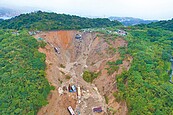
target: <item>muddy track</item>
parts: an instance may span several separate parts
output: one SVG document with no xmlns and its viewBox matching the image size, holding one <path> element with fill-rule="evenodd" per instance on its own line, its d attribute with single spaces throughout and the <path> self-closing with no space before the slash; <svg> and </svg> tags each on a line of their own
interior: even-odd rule
<svg viewBox="0 0 173 115">
<path fill-rule="evenodd" d="M 131 60 L 124 60 L 119 70 L 110 76 L 107 75 L 106 66 L 106 61 L 116 61 L 119 57 L 118 53 L 111 55 L 106 52 L 109 46 L 102 37 L 97 37 L 98 33 L 87 32 L 71 31 L 54 31 L 50 32 L 43 32 L 33 37 L 37 38 L 42 37 L 47 43 L 46 48 L 40 48 L 39 51 L 46 54 L 46 61 L 47 67 L 46 71 L 47 75 L 46 76 L 48 80 L 51 85 L 55 86 L 55 90 L 51 92 L 48 98 L 49 104 L 39 110 L 38 115 L 68 115 L 67 107 L 70 106 L 75 110 L 76 114 L 85 115 L 92 115 L 96 114 L 92 112 L 92 108 L 100 106 L 103 108 L 103 112 L 100 114 L 111 114 L 107 112 L 108 106 L 116 106 L 112 108 L 116 108 L 118 112 L 115 114 L 126 114 L 126 106 L 125 104 L 122 106 L 116 102 L 112 94 L 115 90 L 115 76 L 121 73 L 124 68 L 128 70 Z M 70 93 L 64 90 L 62 96 L 58 91 L 59 87 L 69 86 L 69 84 L 81 87 L 82 98 L 81 96 L 80 100 L 75 93 Z M 85 70 L 101 72 L 101 74 L 98 78 L 94 80 L 93 84 L 88 83 L 83 80 L 82 75 Z M 120 38 L 112 43 L 115 48 L 127 46 L 127 42 Z M 106 104 L 104 97 L 106 94 L 112 101 Z M 75 39 L 76 34 L 82 35 L 82 39 Z M 55 53 L 54 47 L 57 47 L 59 51 Z M 70 76 L 70 79 L 66 78 Z M 105 85 L 104 90 L 102 89 Z M 106 85 L 111 85 L 111 87 Z"/>
</svg>

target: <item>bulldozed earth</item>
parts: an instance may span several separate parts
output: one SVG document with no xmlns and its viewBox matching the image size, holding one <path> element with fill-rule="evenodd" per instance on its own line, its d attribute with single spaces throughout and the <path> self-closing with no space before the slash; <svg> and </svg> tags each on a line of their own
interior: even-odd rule
<svg viewBox="0 0 173 115">
<path fill-rule="evenodd" d="M 117 70 L 110 74 L 108 74 L 108 69 L 109 67 L 108 62 L 114 62 L 120 58 L 120 54 L 117 49 L 124 47 L 127 48 L 128 43 L 121 37 L 116 37 L 109 41 L 108 38 L 113 36 L 107 36 L 99 32 L 83 31 L 70 30 L 68 31 L 56 31 L 42 32 L 34 36 L 36 39 L 41 38 L 48 44 L 43 48 L 39 48 L 39 51 L 46 55 L 46 66 L 47 64 L 46 73 L 46 77 L 51 85 L 55 86 L 55 90 L 51 91 L 50 95 L 48 97 L 48 104 L 39 110 L 38 115 L 70 115 L 70 114 L 67 108 L 70 106 L 72 107 L 76 115 L 115 115 L 126 115 L 128 110 L 125 102 L 117 102 L 113 94 L 117 92 L 116 80 L 116 76 L 120 74 L 125 70 L 127 70 L 130 68 L 130 64 L 132 60 L 132 56 L 126 55 L 122 62 L 119 66 Z M 92 72 L 99 73 L 98 77 L 94 79 L 92 83 L 86 82 L 83 78 L 83 71 L 88 71 Z M 81 94 L 80 98 L 77 94 L 77 92 L 69 92 L 68 87 L 73 85 L 80 88 Z M 102 112 L 98 113 L 92 111 L 94 107 L 102 107 Z M 77 38 L 76 35 L 81 35 Z"/>
</svg>

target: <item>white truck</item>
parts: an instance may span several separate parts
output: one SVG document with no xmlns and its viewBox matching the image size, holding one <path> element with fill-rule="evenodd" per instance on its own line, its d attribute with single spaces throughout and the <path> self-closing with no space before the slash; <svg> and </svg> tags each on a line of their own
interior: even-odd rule
<svg viewBox="0 0 173 115">
<path fill-rule="evenodd" d="M 69 106 L 68 109 L 71 115 L 75 115 L 75 113 L 71 106 Z"/>
</svg>

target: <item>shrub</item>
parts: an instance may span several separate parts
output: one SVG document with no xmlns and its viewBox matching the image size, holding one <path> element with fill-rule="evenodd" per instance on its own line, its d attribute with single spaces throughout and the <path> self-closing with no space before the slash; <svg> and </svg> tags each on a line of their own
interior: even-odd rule
<svg viewBox="0 0 173 115">
<path fill-rule="evenodd" d="M 90 72 L 88 71 L 84 71 L 83 78 L 86 82 L 88 82 L 92 83 L 93 80 L 98 77 L 99 73 Z"/>
</svg>

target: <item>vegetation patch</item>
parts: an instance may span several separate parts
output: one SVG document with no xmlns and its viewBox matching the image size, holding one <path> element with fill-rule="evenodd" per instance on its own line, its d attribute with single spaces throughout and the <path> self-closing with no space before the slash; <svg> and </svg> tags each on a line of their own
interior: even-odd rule
<svg viewBox="0 0 173 115">
<path fill-rule="evenodd" d="M 117 50 L 115 50 L 117 49 L 111 46 L 110 47 L 109 46 L 107 50 L 108 54 L 115 54 Z"/>
<path fill-rule="evenodd" d="M 44 47 L 48 44 L 46 42 L 42 41 L 39 42 L 39 47 L 44 48 L 46 48 Z"/>
<path fill-rule="evenodd" d="M 107 69 L 107 73 L 110 75 L 114 73 L 116 70 L 117 72 L 119 68 L 118 64 L 119 65 L 123 63 L 123 60 L 122 59 L 118 59 L 118 60 L 115 61 L 117 62 L 112 62 L 108 61 L 107 64 L 108 65 L 110 66 L 107 68 L 105 69 Z"/>
<path fill-rule="evenodd" d="M 68 81 L 71 77 L 70 75 L 66 75 L 65 77 Z"/>
<path fill-rule="evenodd" d="M 60 64 L 61 69 L 62 68 L 64 68 L 66 67 L 62 64 Z"/>
<path fill-rule="evenodd" d="M 110 65 L 109 68 L 106 68 L 107 70 L 108 75 L 112 75 L 115 71 L 118 71 L 119 67 L 118 65 Z"/>
<path fill-rule="evenodd" d="M 92 83 L 92 81 L 96 78 L 97 78 L 100 73 L 98 71 L 98 73 L 86 71 L 84 71 L 83 75 L 83 79 L 87 82 Z"/>
<path fill-rule="evenodd" d="M 104 96 L 106 103 L 107 105 L 109 101 L 109 99 L 105 94 Z"/>
<path fill-rule="evenodd" d="M 118 51 L 119 53 L 121 58 L 124 59 L 126 54 L 128 54 L 127 49 L 126 47 L 119 47 Z"/>
</svg>

